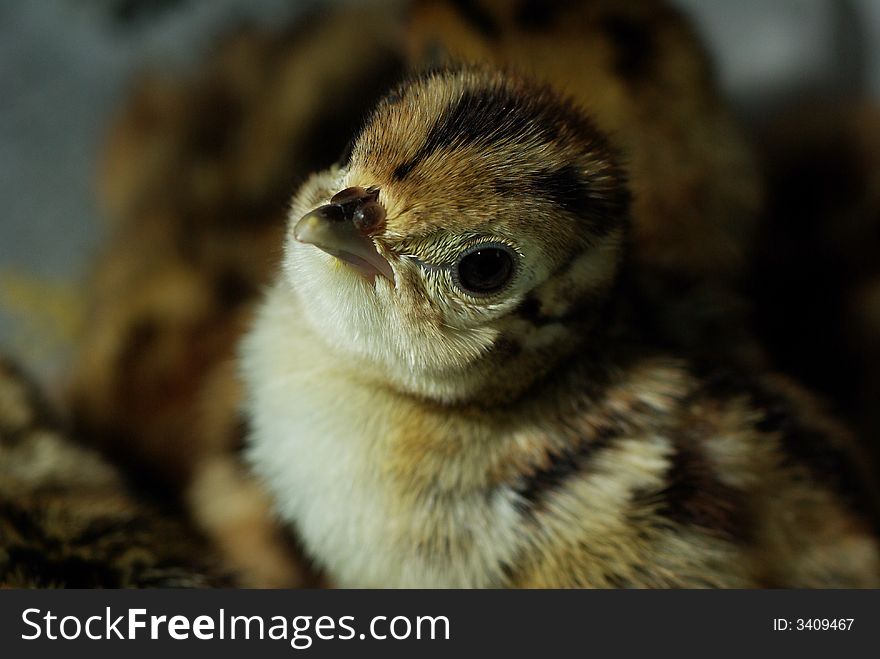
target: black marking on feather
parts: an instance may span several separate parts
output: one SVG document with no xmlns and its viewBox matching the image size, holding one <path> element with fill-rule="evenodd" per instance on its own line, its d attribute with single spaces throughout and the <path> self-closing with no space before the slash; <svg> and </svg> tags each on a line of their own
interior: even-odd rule
<svg viewBox="0 0 880 659">
<path fill-rule="evenodd" d="M 550 494 L 560 489 L 570 479 L 578 474 L 583 474 L 588 461 L 599 452 L 609 447 L 620 432 L 617 428 L 610 426 L 598 427 L 590 440 L 583 440 L 575 446 L 556 452 L 550 452 L 547 457 L 547 464 L 524 477 L 514 489 L 519 498 L 519 507 L 522 512 L 531 512 Z"/>
<path fill-rule="evenodd" d="M 539 194 L 573 215 L 582 216 L 589 214 L 594 201 L 594 197 L 580 172 L 572 165 L 567 165 L 559 169 L 541 172 L 535 175 L 532 181 L 535 193 Z"/>
<path fill-rule="evenodd" d="M 574 165 L 567 165 L 559 169 L 536 173 L 531 180 L 534 194 L 543 197 L 575 216 L 589 221 L 591 232 L 598 237 L 606 236 L 625 221 L 628 212 L 629 198 L 626 186 L 621 182 L 612 190 L 597 190 Z"/>
<path fill-rule="evenodd" d="M 541 313 L 541 302 L 535 297 L 531 296 L 525 298 L 515 311 L 518 316 L 523 319 L 534 325 L 541 325 L 547 323 L 547 317 Z"/>
<path fill-rule="evenodd" d="M 521 319 L 526 321 L 535 327 L 542 327 L 553 324 L 564 322 L 567 316 L 568 308 L 563 315 L 549 315 L 542 312 L 540 299 L 530 296 L 523 300 L 523 301 L 513 312 Z"/>
<path fill-rule="evenodd" d="M 872 521 L 880 532 L 880 513 L 877 493 L 857 464 L 853 453 L 838 445 L 819 430 L 806 426 L 800 421 L 792 403 L 783 395 L 774 391 L 754 377 L 727 370 L 710 372 L 703 376 L 703 392 L 712 397 L 726 399 L 745 397 L 763 416 L 754 426 L 758 431 L 776 434 L 779 438 L 779 447 L 786 463 L 805 466 L 816 482 L 831 487 L 846 503 L 850 509 Z"/>
<path fill-rule="evenodd" d="M 415 167 L 418 162 L 414 159 L 413 159 L 397 166 L 392 174 L 393 179 L 396 181 L 403 181 Z"/>
<path fill-rule="evenodd" d="M 750 538 L 752 526 L 747 511 L 745 496 L 741 491 L 726 485 L 719 480 L 713 468 L 694 442 L 686 442 L 676 447 L 665 476 L 666 486 L 658 492 L 649 493 L 642 491 L 634 493 L 633 500 L 636 504 L 649 499 L 656 501 L 655 513 L 678 524 L 696 526 L 707 529 L 730 539 L 746 543 Z"/>
<path fill-rule="evenodd" d="M 497 588 L 511 587 L 514 583 L 521 569 L 516 563 L 519 561 L 510 561 L 508 562 L 501 562 L 498 566 L 498 576 L 494 585 Z"/>
<path fill-rule="evenodd" d="M 511 313 L 536 327 L 542 327 L 553 324 L 559 324 L 593 322 L 599 318 L 607 315 L 609 311 L 610 298 L 607 287 L 587 290 L 573 289 L 568 292 L 568 302 L 558 314 L 547 314 L 542 311 L 540 300 L 533 294 L 526 297 Z M 551 279 L 557 277 L 567 277 L 566 271 L 573 266 L 578 254 L 567 260 L 551 275 Z"/>
</svg>

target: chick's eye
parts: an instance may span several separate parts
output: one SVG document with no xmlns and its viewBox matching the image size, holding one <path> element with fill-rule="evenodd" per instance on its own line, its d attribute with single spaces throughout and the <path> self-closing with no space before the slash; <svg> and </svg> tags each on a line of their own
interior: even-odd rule
<svg viewBox="0 0 880 659">
<path fill-rule="evenodd" d="M 455 270 L 455 278 L 458 285 L 466 292 L 479 295 L 488 295 L 502 290 L 512 279 L 514 272 L 514 256 L 509 248 L 493 245 L 477 247 L 467 251 L 460 257 Z"/>
</svg>

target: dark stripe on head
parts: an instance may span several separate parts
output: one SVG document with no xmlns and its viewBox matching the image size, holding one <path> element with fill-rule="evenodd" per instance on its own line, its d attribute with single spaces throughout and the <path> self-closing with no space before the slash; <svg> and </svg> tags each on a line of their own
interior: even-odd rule
<svg viewBox="0 0 880 659">
<path fill-rule="evenodd" d="M 605 236 L 624 222 L 628 213 L 629 193 L 624 181 L 618 181 L 612 190 L 596 190 L 574 165 L 567 165 L 559 169 L 536 173 L 531 182 L 534 194 L 545 198 L 574 216 L 590 221 L 592 233 L 599 237 Z"/>
<path fill-rule="evenodd" d="M 577 216 L 583 216 L 590 213 L 594 198 L 588 186 L 581 175 L 575 167 L 570 164 L 559 169 L 541 172 L 535 175 L 532 181 L 535 193 L 546 198 L 570 213 Z"/>
<path fill-rule="evenodd" d="M 529 176 L 513 179 L 499 178 L 492 183 L 495 194 L 507 196 L 520 195 L 531 199 L 542 198 L 561 208 L 566 212 L 589 223 L 591 232 L 597 238 L 605 237 L 615 229 L 627 225 L 631 198 L 625 179 L 621 173 L 614 171 L 618 178 L 610 189 L 606 186 L 599 189 L 590 182 L 573 163 L 557 169 L 538 171 Z"/>
<path fill-rule="evenodd" d="M 529 133 L 538 133 L 547 143 L 557 138 L 558 133 L 550 117 L 537 106 L 516 95 L 513 90 L 501 85 L 465 90 L 454 104 L 449 107 L 430 130 L 425 142 L 411 159 L 397 166 L 393 177 L 400 182 L 422 161 L 441 150 L 472 145 L 487 146 L 519 138 Z"/>
</svg>

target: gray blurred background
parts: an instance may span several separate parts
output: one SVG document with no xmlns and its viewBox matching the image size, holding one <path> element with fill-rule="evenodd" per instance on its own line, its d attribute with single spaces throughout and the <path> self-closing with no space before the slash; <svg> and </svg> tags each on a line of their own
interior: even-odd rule
<svg viewBox="0 0 880 659">
<path fill-rule="evenodd" d="M 144 69 L 181 70 L 192 66 L 217 34 L 243 20 L 271 25 L 288 20 L 317 2 L 307 0 L 60 0 L 44 1 L 8 0 L 0 3 L 0 167 L 0 352 L 12 353 L 37 373 L 49 377 L 65 357 L 65 339 L 82 320 L 72 318 L 69 312 L 103 229 L 93 201 L 93 171 L 102 131 L 113 108 L 120 102 L 133 75 Z M 675 2 L 691 15 L 715 59 L 722 86 L 745 121 L 758 122 L 800 98 L 880 97 L 880 0 L 679 0 Z"/>
</svg>

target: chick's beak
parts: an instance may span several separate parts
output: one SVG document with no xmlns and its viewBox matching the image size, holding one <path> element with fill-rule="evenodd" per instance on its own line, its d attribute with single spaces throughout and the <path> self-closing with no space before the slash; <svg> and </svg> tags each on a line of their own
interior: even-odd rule
<svg viewBox="0 0 880 659">
<path fill-rule="evenodd" d="M 331 255 L 355 269 L 369 281 L 374 283 L 376 275 L 382 275 L 394 284 L 394 272 L 389 263 L 378 251 L 373 241 L 358 228 L 355 223 L 346 218 L 339 206 L 330 204 L 320 207 L 302 217 L 294 228 L 294 237 L 297 241 L 314 246 Z"/>
</svg>

